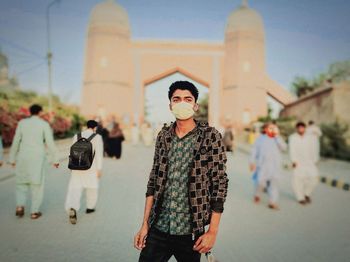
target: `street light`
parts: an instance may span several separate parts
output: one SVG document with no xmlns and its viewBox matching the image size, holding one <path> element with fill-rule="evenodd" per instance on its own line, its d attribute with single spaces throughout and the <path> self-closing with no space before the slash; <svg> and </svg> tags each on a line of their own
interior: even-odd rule
<svg viewBox="0 0 350 262">
<path fill-rule="evenodd" d="M 60 0 L 55 0 L 48 4 L 46 10 L 47 38 L 47 52 L 48 72 L 48 100 L 49 112 L 52 113 L 52 55 L 51 48 L 50 29 L 50 8 L 55 4 L 60 2 Z"/>
</svg>

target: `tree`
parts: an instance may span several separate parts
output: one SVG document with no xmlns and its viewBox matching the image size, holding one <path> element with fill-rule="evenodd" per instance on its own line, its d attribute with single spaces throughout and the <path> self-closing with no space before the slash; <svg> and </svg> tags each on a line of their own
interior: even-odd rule
<svg viewBox="0 0 350 262">
<path fill-rule="evenodd" d="M 329 73 L 330 80 L 331 78 L 333 82 L 338 82 L 348 80 L 350 80 L 350 60 L 346 60 L 348 61 L 343 61 L 334 63 L 329 66 L 328 75 Z"/>
<path fill-rule="evenodd" d="M 331 64 L 326 72 L 321 73 L 314 78 L 313 80 L 309 80 L 304 77 L 299 76 L 295 77 L 294 81 L 292 83 L 292 91 L 299 97 L 304 95 L 313 90 L 324 86 L 327 81 L 331 83 L 337 83 L 343 81 L 350 80 L 350 60 L 345 60 L 347 61 L 342 61 Z"/>
<path fill-rule="evenodd" d="M 321 154 L 322 156 L 334 158 L 344 160 L 350 160 L 350 147 L 346 141 L 346 134 L 348 130 L 348 126 L 337 121 L 329 124 L 322 124 L 321 127 L 323 134 L 321 138 Z"/>
<path fill-rule="evenodd" d="M 306 94 L 314 89 L 314 87 L 310 82 L 310 81 L 303 77 L 299 76 L 297 76 L 292 83 L 292 91 L 299 97 Z"/>
</svg>

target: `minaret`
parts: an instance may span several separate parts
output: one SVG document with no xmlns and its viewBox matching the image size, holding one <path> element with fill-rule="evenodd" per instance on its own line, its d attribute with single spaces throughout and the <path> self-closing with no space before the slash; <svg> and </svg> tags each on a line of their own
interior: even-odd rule
<svg viewBox="0 0 350 262">
<path fill-rule="evenodd" d="M 94 7 L 91 14 L 87 32 L 85 60 L 85 66 L 82 95 L 81 111 L 85 116 L 92 117 L 100 117 L 105 118 L 109 116 L 114 116 L 119 120 L 131 117 L 132 111 L 131 105 L 127 102 L 132 100 L 133 91 L 132 86 L 132 76 L 130 30 L 128 16 L 124 8 L 117 4 L 112 0 L 108 0 L 98 4 Z"/>
<path fill-rule="evenodd" d="M 239 125 L 243 122 L 249 122 L 257 118 L 259 113 L 261 115 L 267 114 L 266 93 L 259 84 L 264 77 L 265 71 L 265 56 L 264 29 L 261 16 L 254 10 L 248 7 L 247 1 L 243 0 L 240 6 L 235 10 L 229 16 L 225 33 L 224 84 L 223 94 L 224 104 L 234 106 L 222 108 L 223 115 L 228 122 L 232 122 Z"/>
</svg>

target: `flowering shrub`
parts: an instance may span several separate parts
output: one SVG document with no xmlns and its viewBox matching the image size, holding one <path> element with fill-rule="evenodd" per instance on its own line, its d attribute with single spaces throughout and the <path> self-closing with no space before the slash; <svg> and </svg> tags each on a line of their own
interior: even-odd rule
<svg viewBox="0 0 350 262">
<path fill-rule="evenodd" d="M 30 116 L 29 107 L 35 103 L 42 105 L 44 110 L 40 117 L 48 122 L 52 127 L 55 138 L 63 138 L 71 136 L 80 130 L 85 121 L 85 120 L 78 112 L 78 108 L 75 106 L 65 104 L 60 101 L 59 97 L 54 95 L 52 98 L 53 106 L 53 112 L 48 113 L 48 98 L 31 91 L 18 90 L 6 91 L 0 89 L 0 132 L 5 146 L 9 146 L 13 139 L 18 122 L 22 119 Z"/>
<path fill-rule="evenodd" d="M 19 121 L 30 116 L 28 108 L 21 108 L 16 112 L 10 112 L 6 107 L 0 107 L 0 133 L 2 137 L 5 146 L 9 146 L 11 144 Z M 45 114 L 40 115 L 41 118 L 50 123 L 51 128 L 52 127 L 55 138 L 62 138 L 66 137 L 68 133 L 72 133 L 72 120 L 66 117 L 59 116 L 55 114 L 43 113 Z"/>
</svg>

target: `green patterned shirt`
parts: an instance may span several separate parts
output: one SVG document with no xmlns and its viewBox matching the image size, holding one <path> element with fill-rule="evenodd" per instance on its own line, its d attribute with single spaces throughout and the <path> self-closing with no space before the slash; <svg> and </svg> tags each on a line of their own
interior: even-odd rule
<svg viewBox="0 0 350 262">
<path fill-rule="evenodd" d="M 190 164 L 193 159 L 193 150 L 198 136 L 197 127 L 180 139 L 174 132 L 170 150 L 169 149 L 168 156 L 169 166 L 162 204 L 158 219 L 155 225 L 156 228 L 161 231 L 173 235 L 187 235 L 192 233 L 192 220 L 189 201 L 189 193 L 188 188 L 189 180 Z"/>
</svg>

